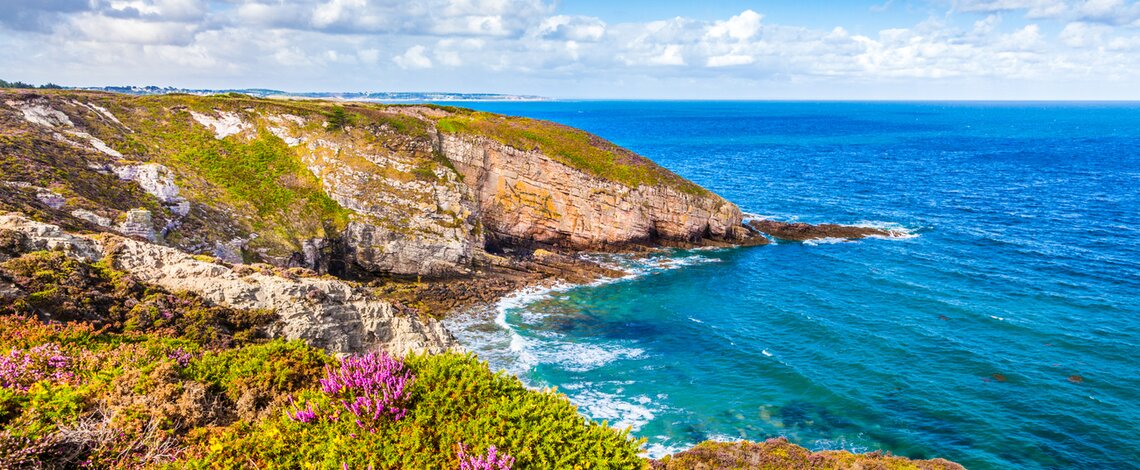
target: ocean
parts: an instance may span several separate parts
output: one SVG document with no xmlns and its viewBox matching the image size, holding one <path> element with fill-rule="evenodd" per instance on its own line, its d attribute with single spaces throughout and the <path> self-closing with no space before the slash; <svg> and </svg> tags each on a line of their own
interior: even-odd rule
<svg viewBox="0 0 1140 470">
<path fill-rule="evenodd" d="M 456 103 L 483 110 L 550 120 L 590 131 L 637 152 L 728 199 L 756 218 L 894 227 L 910 235 L 901 238 L 776 244 L 754 248 L 672 251 L 645 258 L 593 255 L 599 260 L 624 267 L 631 274 L 621 280 L 516 293 L 494 306 L 452 319 L 447 323 L 470 350 L 535 387 L 556 387 L 577 403 L 585 416 L 631 430 L 655 457 L 707 440 L 763 439 L 780 435 L 811 449 L 882 450 L 913 458 L 945 457 L 971 468 L 1138 468 L 1140 449 L 1140 105 L 1112 103 L 944 103 L 555 101 Z"/>
</svg>

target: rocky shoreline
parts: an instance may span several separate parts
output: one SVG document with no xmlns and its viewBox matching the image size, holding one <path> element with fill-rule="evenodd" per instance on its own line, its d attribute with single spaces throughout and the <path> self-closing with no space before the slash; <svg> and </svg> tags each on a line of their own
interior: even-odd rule
<svg viewBox="0 0 1140 470">
<path fill-rule="evenodd" d="M 556 282 L 580 284 L 628 274 L 576 256 L 581 252 L 653 253 L 662 248 L 762 246 L 772 241 L 893 236 L 888 230 L 745 220 L 738 206 L 601 137 L 552 123 L 439 106 L 396 106 L 346 102 L 265 100 L 238 94 L 211 96 L 166 95 L 141 97 L 78 91 L 0 91 L 0 312 L 9 312 L 16 331 L 37 317 L 43 325 L 59 325 L 158 342 L 167 368 L 160 382 L 193 386 L 205 401 L 207 386 L 170 372 L 195 360 L 178 344 L 192 345 L 202 356 L 240 354 L 238 347 L 290 348 L 316 362 L 271 392 L 248 399 L 242 385 L 230 385 L 233 398 L 210 397 L 257 411 L 258 422 L 271 427 L 297 391 L 309 388 L 327 353 L 340 358 L 379 351 L 416 358 L 429 373 L 435 361 L 455 361 L 461 346 L 438 320 L 530 286 Z M 634 440 L 607 427 L 583 443 L 636 458 Z M 561 404 L 565 399 L 519 388 L 511 393 Z M 788 468 L 813 468 L 819 458 L 797 457 Z M 672 468 L 722 468 L 713 460 Z M 413 455 L 439 456 L 439 448 Z M 490 373 L 468 363 L 476 375 Z M 0 432 L 0 447 L 11 441 Z M 435 379 L 450 385 L 445 373 Z"/>
</svg>

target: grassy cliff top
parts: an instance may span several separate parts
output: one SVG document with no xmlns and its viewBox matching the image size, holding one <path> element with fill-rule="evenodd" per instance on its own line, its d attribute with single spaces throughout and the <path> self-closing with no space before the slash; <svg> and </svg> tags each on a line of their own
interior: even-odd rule
<svg viewBox="0 0 1140 470">
<path fill-rule="evenodd" d="M 346 110 L 349 125 L 361 127 L 388 125 L 413 137 L 427 136 L 433 127 L 442 132 L 481 136 L 524 151 L 538 150 L 562 163 L 600 178 L 614 181 L 633 188 L 642 185 L 662 185 L 697 195 L 709 195 L 708 191 L 641 156 L 585 131 L 547 121 L 501 115 L 448 106 L 424 105 L 391 105 L 376 103 L 299 99 L 257 98 L 236 93 L 204 96 L 200 95 L 176 94 L 138 96 L 101 92 L 65 90 L 0 90 L 0 96 L 34 95 L 101 102 L 102 106 L 128 112 L 134 107 L 152 114 L 163 108 L 178 108 L 203 113 L 215 110 L 235 111 L 252 110 L 308 116 L 326 116 L 340 108 Z M 408 109 L 431 109 L 432 113 L 407 113 Z"/>
<path fill-rule="evenodd" d="M 556 123 L 528 118 L 507 116 L 461 108 L 445 107 L 434 107 L 447 113 L 436 118 L 437 127 L 443 132 L 482 136 L 523 151 L 537 150 L 564 164 L 578 169 L 600 178 L 612 180 L 633 188 L 642 185 L 661 185 L 674 188 L 686 193 L 697 195 L 707 195 L 711 192 L 635 153 L 585 131 Z"/>
</svg>

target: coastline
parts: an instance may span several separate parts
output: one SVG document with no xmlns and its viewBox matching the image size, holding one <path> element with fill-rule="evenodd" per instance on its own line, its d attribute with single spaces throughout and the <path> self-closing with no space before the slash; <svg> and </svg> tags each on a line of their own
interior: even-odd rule
<svg viewBox="0 0 1140 470">
<path fill-rule="evenodd" d="M 608 422 L 611 428 L 629 430 L 632 436 L 639 437 L 638 428 L 654 418 L 657 411 L 646 407 L 648 403 L 624 402 L 618 397 L 602 393 L 592 393 L 578 385 L 554 385 L 536 382 L 526 373 L 536 366 L 549 363 L 551 353 L 561 361 L 570 361 L 583 371 L 602 366 L 616 359 L 642 357 L 644 351 L 624 349 L 596 350 L 584 347 L 572 348 L 573 356 L 564 351 L 538 351 L 530 339 L 524 338 L 508 320 L 508 315 L 517 314 L 528 306 L 575 290 L 620 283 L 695 265 L 723 262 L 719 259 L 700 256 L 702 252 L 723 252 L 749 247 L 699 247 L 685 250 L 661 248 L 635 253 L 578 253 L 577 257 L 624 274 L 619 276 L 601 277 L 575 282 L 549 277 L 526 284 L 491 301 L 473 304 L 452 312 L 440 321 L 465 349 L 474 352 L 494 370 L 501 370 L 517 378 L 531 390 L 541 391 L 553 388 L 569 397 L 585 419 Z M 699 462 L 724 464 L 726 458 L 737 459 L 737 465 L 746 465 L 760 459 L 795 466 L 802 462 L 856 462 L 860 465 L 914 465 L 918 468 L 955 470 L 963 467 L 945 459 L 917 460 L 896 456 L 881 450 L 854 452 L 842 449 L 826 448 L 815 450 L 789 442 L 787 435 L 760 436 L 756 441 L 725 435 L 709 435 L 706 439 L 671 443 L 647 443 L 642 446 L 643 455 L 654 469 L 690 468 Z M 489 340 L 494 354 L 485 356 Z M 604 417 L 592 412 L 600 409 Z M 497 341 L 488 337 L 500 335 Z"/>
</svg>

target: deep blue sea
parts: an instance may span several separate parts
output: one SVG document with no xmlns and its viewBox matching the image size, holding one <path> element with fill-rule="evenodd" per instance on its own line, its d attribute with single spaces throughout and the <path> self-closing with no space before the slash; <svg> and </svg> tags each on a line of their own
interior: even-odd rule
<svg viewBox="0 0 1140 470">
<path fill-rule="evenodd" d="M 632 275 L 620 281 L 518 293 L 490 309 L 450 322 L 460 339 L 495 367 L 518 373 L 531 387 L 557 386 L 589 417 L 632 429 L 654 456 L 676 451 L 706 439 L 762 439 L 779 435 L 812 449 L 884 450 L 915 458 L 945 457 L 971 468 L 1136 468 L 1140 459 L 1140 105 L 1089 103 L 586 102 L 463 103 L 470 108 L 551 120 L 584 129 L 629 148 L 735 202 L 747 213 L 779 220 L 888 226 L 907 230 L 911 237 L 840 243 L 782 243 L 752 248 L 669 252 L 644 259 L 600 258 L 627 267 Z"/>
</svg>

